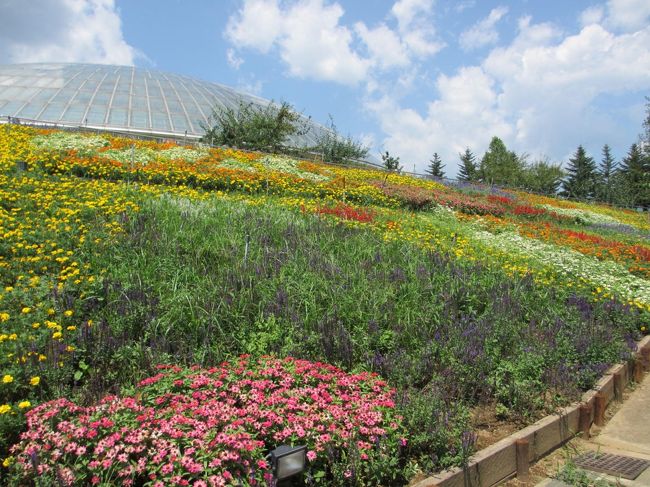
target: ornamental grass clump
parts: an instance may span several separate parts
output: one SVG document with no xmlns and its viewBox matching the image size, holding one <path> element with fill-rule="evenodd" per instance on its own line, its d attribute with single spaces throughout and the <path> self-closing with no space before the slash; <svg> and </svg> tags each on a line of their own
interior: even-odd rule
<svg viewBox="0 0 650 487">
<path fill-rule="evenodd" d="M 348 374 L 333 366 L 290 358 L 280 359 L 265 357 L 256 360 L 242 356 L 213 368 L 160 366 L 157 374 L 140 382 L 128 395 L 106 397 L 94 406 L 82 407 L 64 398 L 42 404 L 27 414 L 28 428 L 12 451 L 14 457 L 10 475 L 17 482 L 48 481 L 62 485 L 142 485 L 158 487 L 172 485 L 218 486 L 229 485 L 273 485 L 272 471 L 266 456 L 276 445 L 307 445 L 307 468 L 304 481 L 310 485 L 382 485 L 390 482 L 398 472 L 400 453 L 405 444 L 400 417 L 395 414 L 394 391 L 374 373 Z"/>
</svg>

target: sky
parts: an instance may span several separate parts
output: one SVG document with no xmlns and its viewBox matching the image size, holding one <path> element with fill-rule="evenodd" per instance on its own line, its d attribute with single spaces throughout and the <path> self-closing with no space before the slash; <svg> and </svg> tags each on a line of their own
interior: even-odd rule
<svg viewBox="0 0 650 487">
<path fill-rule="evenodd" d="M 406 170 L 423 171 L 435 151 L 442 157 L 447 177 L 456 176 L 460 153 L 468 147 L 480 158 L 494 135 L 500 137 L 511 150 L 528 155 L 530 161 L 544 160 L 565 164 L 580 143 L 599 162 L 603 144 L 608 143 L 620 161 L 642 130 L 646 96 L 650 96 L 650 0 L 631 0 L 184 0 L 0 0 L 0 64 L 28 62 L 86 62 L 129 65 L 167 71 L 228 85 L 278 102 L 287 101 L 298 111 L 325 125 L 331 119 L 339 132 L 366 143 L 375 157 L 385 150 L 398 157 Z"/>
</svg>

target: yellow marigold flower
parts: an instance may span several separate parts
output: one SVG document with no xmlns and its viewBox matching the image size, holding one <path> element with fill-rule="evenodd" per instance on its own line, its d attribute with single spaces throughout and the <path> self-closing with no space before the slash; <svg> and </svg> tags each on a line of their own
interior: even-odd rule
<svg viewBox="0 0 650 487">
<path fill-rule="evenodd" d="M 11 406 L 7 404 L 2 404 L 4 405 L 0 405 L 0 414 L 5 414 L 11 411 Z"/>
<path fill-rule="evenodd" d="M 35 386 L 39 385 L 40 381 L 40 377 L 39 376 L 35 376 L 30 379 L 30 385 Z"/>
<path fill-rule="evenodd" d="M 38 359 L 41 362 L 46 360 L 47 358 L 47 356 L 43 354 L 39 354 Z"/>
<path fill-rule="evenodd" d="M 2 467 L 8 468 L 13 462 L 13 457 L 11 456 L 4 458 L 2 465 L 4 466 Z"/>
<path fill-rule="evenodd" d="M 13 376 L 7 374 L 3 376 L 2 382 L 6 384 L 13 382 Z"/>
<path fill-rule="evenodd" d="M 58 339 L 62 337 L 62 333 L 57 331 L 58 332 L 55 332 L 52 336 L 53 339 Z"/>
<path fill-rule="evenodd" d="M 29 307 L 23 307 L 21 310 L 21 311 L 23 314 L 27 314 L 31 312 L 31 308 Z"/>
<path fill-rule="evenodd" d="M 34 322 L 33 324 L 32 322 L 32 326 L 34 329 L 38 329 L 39 328 L 41 324 L 38 322 Z"/>
<path fill-rule="evenodd" d="M 50 317 L 51 316 L 55 314 L 55 310 L 53 308 L 49 308 L 47 311 L 47 313 Z"/>
<path fill-rule="evenodd" d="M 6 292 L 10 292 L 13 291 L 14 288 L 11 286 L 6 286 L 5 289 Z"/>
<path fill-rule="evenodd" d="M 69 325 L 66 329 L 69 331 L 73 331 L 76 330 L 76 326 L 72 325 L 70 327 Z"/>
<path fill-rule="evenodd" d="M 73 315 L 73 311 L 71 310 L 66 310 L 64 313 L 65 316 L 68 317 L 72 316 Z"/>
<path fill-rule="evenodd" d="M 18 405 L 19 408 L 22 409 L 29 408 L 31 405 L 30 401 L 24 400 L 26 401 L 21 401 Z"/>
<path fill-rule="evenodd" d="M 66 351 L 69 352 L 73 352 L 75 349 L 75 347 L 71 345 L 69 345 L 66 347 Z"/>
<path fill-rule="evenodd" d="M 10 316 L 8 313 L 4 312 L 2 313 L 0 313 L 0 322 L 8 321 L 7 320 L 11 317 Z"/>
</svg>

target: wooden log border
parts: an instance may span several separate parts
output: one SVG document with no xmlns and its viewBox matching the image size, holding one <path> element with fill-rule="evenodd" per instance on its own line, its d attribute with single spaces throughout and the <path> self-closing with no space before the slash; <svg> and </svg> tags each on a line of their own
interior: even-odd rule
<svg viewBox="0 0 650 487">
<path fill-rule="evenodd" d="M 605 408 L 614 400 L 621 400 L 623 388 L 634 380 L 638 382 L 642 379 L 644 370 L 650 371 L 650 335 L 645 337 L 637 343 L 637 351 L 630 361 L 612 366 L 591 390 L 584 393 L 580 402 L 562 409 L 558 413 L 548 416 L 525 428 L 474 454 L 465 468 L 459 467 L 439 473 L 416 483 L 411 487 L 492 487 L 514 476 L 523 469 L 525 463 L 521 457 L 523 451 L 528 450 L 528 462 L 533 463 L 563 444 L 577 434 L 589 428 L 597 418 L 597 410 L 601 414 L 600 408 Z M 526 443 L 526 448 L 521 447 Z"/>
</svg>

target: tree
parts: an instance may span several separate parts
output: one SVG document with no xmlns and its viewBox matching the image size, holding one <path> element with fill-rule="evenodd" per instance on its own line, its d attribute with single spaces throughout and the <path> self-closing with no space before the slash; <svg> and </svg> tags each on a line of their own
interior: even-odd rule
<svg viewBox="0 0 650 487">
<path fill-rule="evenodd" d="M 594 198 L 595 194 L 597 179 L 596 165 L 592 157 L 588 156 L 582 145 L 579 145 L 573 157 L 569 161 L 566 171 L 568 175 L 563 183 L 564 189 L 564 194 L 569 197 L 581 199 Z"/>
<path fill-rule="evenodd" d="M 434 178 L 440 179 L 444 178 L 444 173 L 443 168 L 445 167 L 442 163 L 441 159 L 436 151 L 430 161 L 430 165 L 426 168 L 425 172 L 429 175 Z"/>
<path fill-rule="evenodd" d="M 291 136 L 305 135 L 308 131 L 308 119 L 304 119 L 301 115 L 294 111 L 292 106 L 285 101 L 279 106 L 272 102 L 265 106 L 261 106 L 251 103 L 245 103 L 241 99 L 237 108 L 213 109 L 209 125 L 203 124 L 202 128 L 206 131 L 201 140 L 213 144 L 257 150 L 279 151 Z"/>
<path fill-rule="evenodd" d="M 399 157 L 394 157 L 390 155 L 388 151 L 381 155 L 382 160 L 385 168 L 390 171 L 401 172 L 402 168 L 399 163 Z"/>
<path fill-rule="evenodd" d="M 611 154 L 611 149 L 606 143 L 602 150 L 602 158 L 600 166 L 597 173 L 598 175 L 597 198 L 601 201 L 609 203 L 613 202 L 615 176 L 618 165 Z"/>
<path fill-rule="evenodd" d="M 488 149 L 481 160 L 478 172 L 481 181 L 488 184 L 492 184 L 508 186 L 520 186 L 523 182 L 523 170 L 524 166 L 522 161 L 513 151 L 508 151 L 505 145 L 501 139 L 493 136 Z"/>
<path fill-rule="evenodd" d="M 641 207 L 647 210 L 650 208 L 650 164 L 647 157 L 643 154 L 638 144 L 633 144 L 625 158 L 623 158 L 620 168 L 620 172 L 627 188 L 627 190 L 632 196 L 632 202 L 634 206 Z"/>
<path fill-rule="evenodd" d="M 336 163 L 344 163 L 353 160 L 362 159 L 368 155 L 369 148 L 356 141 L 349 136 L 343 137 L 339 135 L 335 125 L 331 116 L 330 117 L 329 127 L 316 136 L 317 145 L 311 149 L 322 154 L 325 161 Z"/>
<path fill-rule="evenodd" d="M 461 164 L 457 178 L 460 181 L 472 182 L 478 180 L 477 168 L 474 155 L 468 147 L 463 154 L 459 154 L 461 160 Z"/>
<path fill-rule="evenodd" d="M 554 165 L 545 160 L 540 160 L 524 168 L 524 185 L 528 190 L 539 193 L 550 195 L 556 195 L 560 187 L 564 173 L 560 165 Z"/>
</svg>

